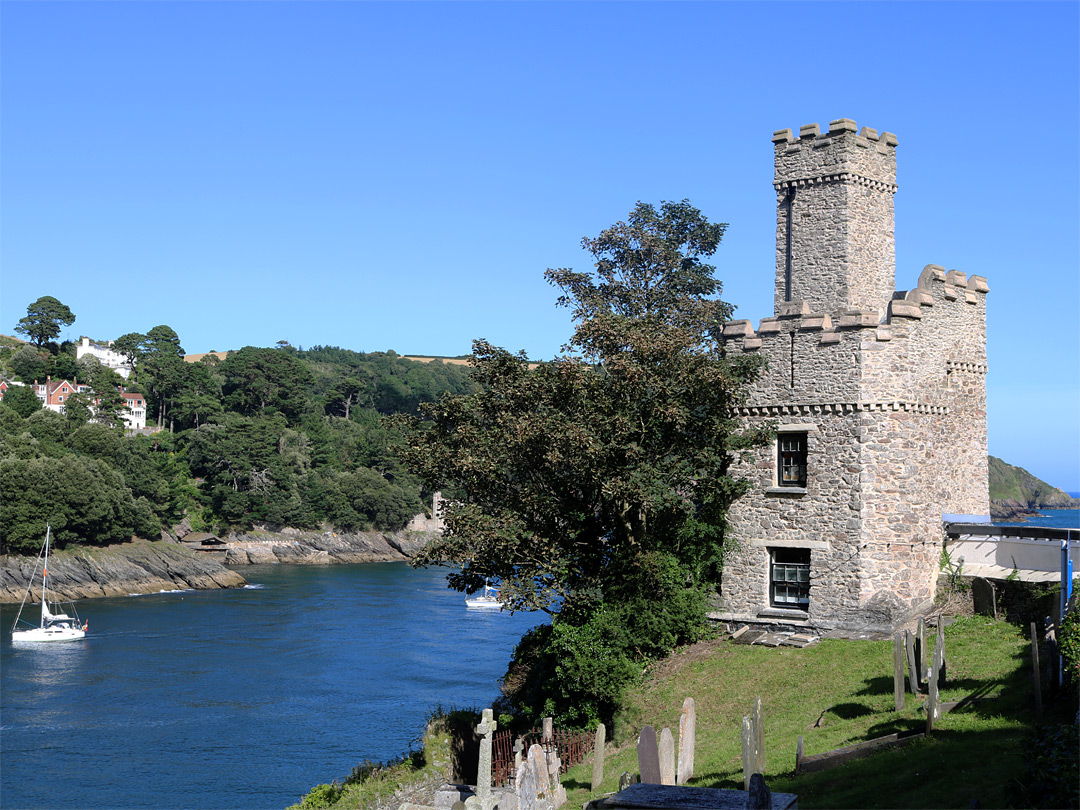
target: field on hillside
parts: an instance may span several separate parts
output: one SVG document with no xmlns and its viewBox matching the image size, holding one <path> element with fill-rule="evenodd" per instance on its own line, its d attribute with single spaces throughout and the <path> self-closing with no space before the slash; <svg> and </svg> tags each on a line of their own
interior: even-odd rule
<svg viewBox="0 0 1080 810">
<path fill-rule="evenodd" d="M 683 650 L 656 665 L 631 697 L 614 730 L 615 747 L 607 752 L 603 793 L 614 792 L 621 772 L 637 773 L 636 740 L 641 725 L 668 726 L 677 737 L 679 715 L 684 697 L 694 697 L 697 710 L 696 775 L 690 785 L 741 789 L 741 722 L 759 695 L 763 700 L 767 783 L 773 791 L 797 793 L 801 808 L 967 808 L 976 798 L 983 808 L 1007 806 L 1011 782 L 1019 778 L 1029 752 L 1024 750 L 1035 720 L 1029 644 L 1017 626 L 981 618 L 963 618 L 946 628 L 947 685 L 940 695 L 943 702 L 975 697 L 968 707 L 942 716 L 931 737 L 822 773 L 794 775 L 797 738 L 803 736 L 807 756 L 892 733 L 925 727 L 924 697 L 907 696 L 904 711 L 893 711 L 892 642 L 825 640 L 805 648 L 742 646 L 723 640 L 702 643 Z M 588 800 L 591 765 L 589 761 L 570 771 L 564 779 L 571 808 Z"/>
</svg>

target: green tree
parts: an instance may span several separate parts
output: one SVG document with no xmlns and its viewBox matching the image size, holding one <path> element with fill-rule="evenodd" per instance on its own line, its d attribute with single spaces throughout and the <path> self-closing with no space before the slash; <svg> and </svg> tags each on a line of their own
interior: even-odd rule
<svg viewBox="0 0 1080 810">
<path fill-rule="evenodd" d="M 696 594 L 694 619 L 672 637 L 671 622 L 658 621 L 635 640 L 632 656 L 645 658 L 699 632 L 704 620 L 703 591 L 719 581 L 725 510 L 749 486 L 729 473 L 736 452 L 766 441 L 766 432 L 741 433 L 732 411 L 759 369 L 757 361 L 724 357 L 718 337 L 733 308 L 718 298 L 720 285 L 706 259 L 716 251 L 726 226 L 710 223 L 685 200 L 656 208 L 639 202 L 628 218 L 582 244 L 595 258 L 594 273 L 548 269 L 546 279 L 561 290 L 560 305 L 570 308 L 576 325 L 564 356 L 531 370 L 525 358 L 477 340 L 472 357 L 479 393 L 447 397 L 422 408 L 422 417 L 399 420 L 405 431 L 403 458 L 431 486 L 455 486 L 464 496 L 449 505 L 444 535 L 421 551 L 416 564 L 452 563 L 461 569 L 447 576 L 452 587 L 472 592 L 491 576 L 501 579 L 500 596 L 513 608 L 546 610 L 571 627 L 585 627 L 642 599 L 652 580 L 629 575 L 638 570 L 677 570 L 673 581 Z"/>
<path fill-rule="evenodd" d="M 16 376 L 22 381 L 29 384 L 36 380 L 44 383 L 48 372 L 48 355 L 37 351 L 28 345 L 22 345 L 13 355 L 11 361 L 11 367 Z"/>
<path fill-rule="evenodd" d="M 26 336 L 30 341 L 40 347 L 53 340 L 59 336 L 61 325 L 70 325 L 75 321 L 76 317 L 68 307 L 52 296 L 43 296 L 27 307 L 27 316 L 21 319 L 16 327 L 15 331 Z"/>
<path fill-rule="evenodd" d="M 312 377 L 305 364 L 289 352 L 264 348 L 246 347 L 230 355 L 220 367 L 224 376 L 223 393 L 227 407 L 244 415 L 266 415 L 277 412 L 283 415 L 291 425 L 298 423 L 309 407 L 307 392 L 312 383 Z"/>
<path fill-rule="evenodd" d="M 3 399 L 0 403 L 2 407 L 10 409 L 25 418 L 42 408 L 41 400 L 35 394 L 31 386 L 27 385 L 10 385 L 4 394 Z"/>
<path fill-rule="evenodd" d="M 137 369 L 139 361 L 147 352 L 148 336 L 140 333 L 127 333 L 113 340 L 112 349 L 124 357 L 132 369 L 132 383 L 137 382 Z"/>
</svg>

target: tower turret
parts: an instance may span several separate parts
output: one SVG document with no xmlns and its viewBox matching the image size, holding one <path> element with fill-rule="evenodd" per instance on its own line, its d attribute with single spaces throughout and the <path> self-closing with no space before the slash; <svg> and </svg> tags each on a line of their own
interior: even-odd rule
<svg viewBox="0 0 1080 810">
<path fill-rule="evenodd" d="M 789 128 L 774 133 L 775 159 L 775 186 L 777 193 L 777 255 L 775 300 L 776 314 L 780 316 L 785 302 L 807 302 L 810 311 L 838 315 L 851 310 L 884 312 L 895 290 L 894 196 L 896 189 L 896 136 L 864 127 L 859 131 L 851 119 L 832 120 L 828 133 L 820 133 L 817 123 L 802 127 L 796 139 Z"/>
</svg>

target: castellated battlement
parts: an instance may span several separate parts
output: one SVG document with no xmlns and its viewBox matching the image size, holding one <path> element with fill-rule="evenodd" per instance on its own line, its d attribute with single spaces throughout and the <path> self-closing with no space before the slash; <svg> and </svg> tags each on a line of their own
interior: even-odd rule
<svg viewBox="0 0 1080 810">
<path fill-rule="evenodd" d="M 857 124 L 849 119 L 839 119 L 831 122 L 828 132 L 822 134 L 817 123 L 801 127 L 799 137 L 794 137 L 790 128 L 774 132 L 773 139 L 776 154 L 774 187 L 780 195 L 788 188 L 836 182 L 850 182 L 892 194 L 897 190 L 895 149 L 898 144 L 896 136 L 886 131 L 880 135 L 873 129 L 864 126 L 856 135 Z"/>
<path fill-rule="evenodd" d="M 986 297 L 989 287 L 985 278 L 927 264 L 913 290 L 895 292 L 883 315 L 876 310 L 848 309 L 838 314 L 813 312 L 806 301 L 782 302 L 775 316 L 762 319 L 756 331 L 749 319 L 727 322 L 722 336 L 726 351 L 760 354 L 767 359 L 768 369 L 751 389 L 750 400 L 757 402 L 815 402 L 844 403 L 906 401 L 934 405 L 926 399 L 955 381 L 955 373 L 986 373 L 984 335 Z"/>
</svg>

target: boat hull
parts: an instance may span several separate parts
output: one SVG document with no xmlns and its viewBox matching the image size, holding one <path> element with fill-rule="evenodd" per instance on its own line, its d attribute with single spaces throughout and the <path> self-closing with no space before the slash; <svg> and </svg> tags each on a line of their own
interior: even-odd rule
<svg viewBox="0 0 1080 810">
<path fill-rule="evenodd" d="M 504 607 L 496 598 L 490 598 L 478 597 L 474 598 L 466 599 L 466 604 L 467 608 L 494 610 L 500 610 Z"/>
<path fill-rule="evenodd" d="M 49 628 L 35 628 L 27 630 L 12 631 L 12 643 L 28 642 L 32 643 L 77 641 L 86 637 L 86 631 L 73 627 L 53 627 Z"/>
</svg>

